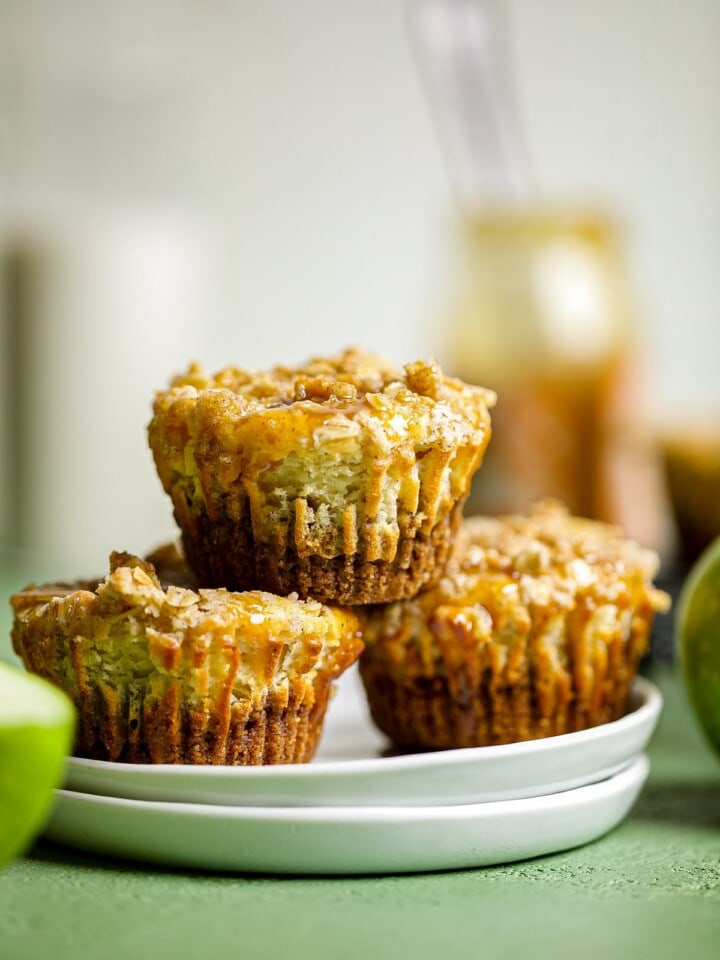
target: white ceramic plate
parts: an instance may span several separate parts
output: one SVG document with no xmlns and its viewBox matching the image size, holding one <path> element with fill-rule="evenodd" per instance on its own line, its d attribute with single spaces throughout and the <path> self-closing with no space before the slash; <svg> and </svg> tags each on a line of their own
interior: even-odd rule
<svg viewBox="0 0 720 960">
<path fill-rule="evenodd" d="M 328 712 L 325 733 L 315 762 L 306 765 L 234 767 L 123 764 L 72 758 L 67 765 L 65 786 L 74 791 L 143 800 L 249 806 L 424 805 L 489 802 L 538 796 L 575 788 L 612 776 L 645 748 L 655 726 L 662 706 L 659 692 L 647 679 L 636 680 L 628 714 L 618 721 L 575 733 L 539 740 L 499 746 L 387 756 L 389 743 L 371 722 L 358 676 L 353 670 L 345 676 Z"/>
<path fill-rule="evenodd" d="M 604 781 L 557 794 L 519 800 L 464 805 L 396 807 L 229 807 L 116 799 L 60 790 L 45 835 L 55 841 L 96 853 L 182 867 L 241 872 L 309 874 L 363 874 L 408 872 L 476 867 L 538 856 L 582 845 L 606 833 L 625 817 L 646 779 L 649 763 L 643 754 L 616 775 Z"/>
</svg>

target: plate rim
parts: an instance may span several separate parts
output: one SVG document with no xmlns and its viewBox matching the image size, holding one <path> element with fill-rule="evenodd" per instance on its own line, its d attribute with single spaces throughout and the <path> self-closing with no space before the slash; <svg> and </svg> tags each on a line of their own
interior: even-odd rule
<svg viewBox="0 0 720 960">
<path fill-rule="evenodd" d="M 330 823 L 337 825 L 354 822 L 383 823 L 432 822 L 445 819 L 458 820 L 492 817 L 503 811 L 534 812 L 548 806 L 571 805 L 575 802 L 621 791 L 637 780 L 644 780 L 649 773 L 650 761 L 644 752 L 630 759 L 618 772 L 597 782 L 589 783 L 567 790 L 536 796 L 483 802 L 437 805 L 273 806 L 245 806 L 168 801 L 142 800 L 95 794 L 61 788 L 54 791 L 56 798 L 97 806 L 202 818 L 271 822 Z"/>
</svg>

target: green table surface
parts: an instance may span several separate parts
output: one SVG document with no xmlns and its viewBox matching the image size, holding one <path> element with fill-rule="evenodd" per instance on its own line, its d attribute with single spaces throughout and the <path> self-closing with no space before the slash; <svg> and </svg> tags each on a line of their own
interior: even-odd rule
<svg viewBox="0 0 720 960">
<path fill-rule="evenodd" d="M 526 862 L 488 868 L 426 874 L 352 878 L 282 877 L 189 872 L 92 856 L 43 841 L 0 873 L 0 960 L 103 960 L 113 958 L 294 958 L 462 958 L 645 958 L 685 960 L 720 957 L 720 762 L 701 740 L 677 677 L 669 667 L 650 667 L 650 676 L 662 689 L 666 704 L 651 750 L 651 777 L 629 818 L 609 835 L 583 848 Z M 1 609 L 0 657 L 10 658 L 7 611 Z M 5 576 L 3 598 L 20 580 Z"/>
</svg>

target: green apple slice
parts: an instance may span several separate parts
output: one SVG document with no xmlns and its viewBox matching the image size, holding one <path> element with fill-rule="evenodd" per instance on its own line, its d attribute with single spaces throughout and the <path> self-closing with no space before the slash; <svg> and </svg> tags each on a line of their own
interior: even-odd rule
<svg viewBox="0 0 720 960">
<path fill-rule="evenodd" d="M 4 663 L 0 663 L 0 868 L 24 850 L 42 828 L 50 808 L 53 790 L 62 780 L 64 760 L 71 748 L 75 712 L 70 701 L 63 693 L 41 678 L 20 671 Z"/>
<path fill-rule="evenodd" d="M 676 645 L 681 660 L 686 688 L 698 719 L 711 744 L 720 752 L 720 538 L 712 543 L 696 562 L 682 588 L 677 610 Z"/>
</svg>

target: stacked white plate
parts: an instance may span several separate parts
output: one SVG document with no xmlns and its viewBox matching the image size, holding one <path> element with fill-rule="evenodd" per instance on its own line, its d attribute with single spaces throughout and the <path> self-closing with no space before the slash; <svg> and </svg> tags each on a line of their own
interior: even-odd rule
<svg viewBox="0 0 720 960">
<path fill-rule="evenodd" d="M 309 874 L 377 874 L 473 867 L 518 860 L 567 849 L 592 841 L 616 826 L 628 813 L 647 777 L 649 763 L 643 753 L 661 712 L 661 695 L 647 679 L 636 680 L 628 714 L 620 720 L 585 731 L 530 742 L 428 753 L 395 754 L 370 720 L 357 672 L 345 674 L 326 718 L 325 733 L 315 761 L 307 765 L 252 767 L 158 766 L 115 763 L 71 758 L 67 765 L 65 789 L 59 790 L 45 834 L 52 840 L 97 853 L 185 867 L 246 872 Z"/>
</svg>

